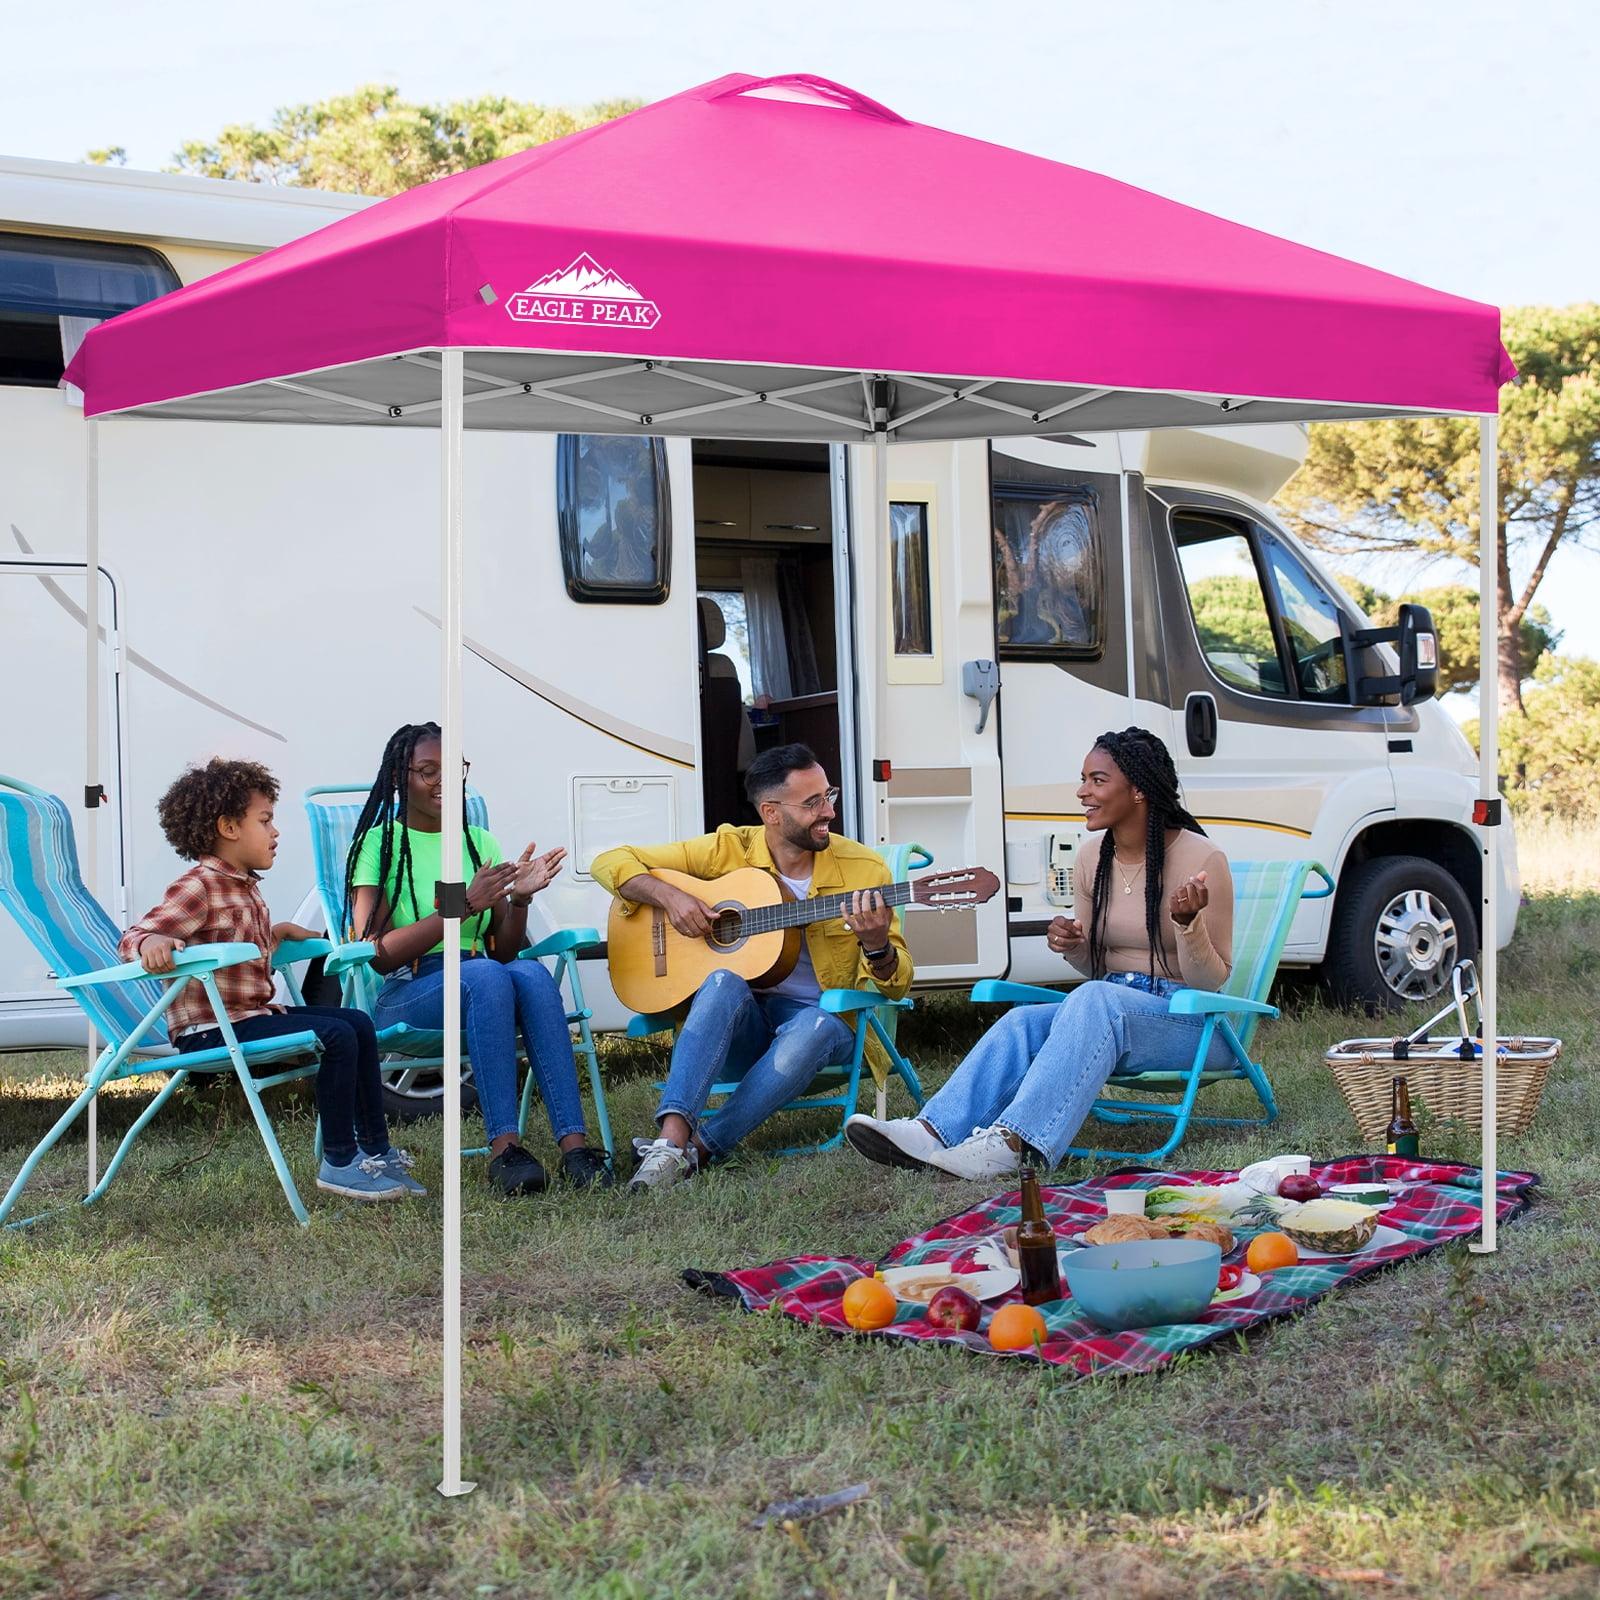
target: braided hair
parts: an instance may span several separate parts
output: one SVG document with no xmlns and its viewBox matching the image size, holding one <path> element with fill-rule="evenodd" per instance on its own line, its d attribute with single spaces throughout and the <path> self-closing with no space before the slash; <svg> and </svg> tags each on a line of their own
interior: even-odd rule
<svg viewBox="0 0 1600 1600">
<path fill-rule="evenodd" d="M 1158 963 L 1166 977 L 1173 976 L 1162 946 L 1163 879 L 1167 829 L 1175 828 L 1204 835 L 1204 829 L 1182 804 L 1176 770 L 1171 755 L 1161 739 L 1146 729 L 1131 727 L 1119 732 L 1105 732 L 1094 741 L 1094 748 L 1104 750 L 1131 785 L 1143 795 L 1149 809 L 1145 853 L 1145 917 L 1149 954 L 1149 976 L 1154 979 Z M 1093 885 L 1089 941 L 1092 976 L 1098 977 L 1104 974 L 1106 950 L 1105 923 L 1108 915 L 1114 842 L 1101 850 Z"/>
<path fill-rule="evenodd" d="M 342 919 L 350 937 L 368 938 L 384 930 L 378 926 L 378 899 L 388 893 L 393 869 L 396 901 L 402 888 L 408 896 L 415 918 L 422 914 L 414 883 L 407 818 L 410 769 L 416 746 L 428 739 L 442 739 L 441 729 L 436 722 L 400 726 L 386 743 L 377 777 L 361 809 L 346 862 Z M 354 877 L 365 836 L 375 828 L 380 830 L 378 876 L 379 896 L 358 935 L 353 923 Z M 466 824 L 466 783 L 463 775 L 463 839 L 474 873 L 482 863 L 470 829 Z"/>
</svg>

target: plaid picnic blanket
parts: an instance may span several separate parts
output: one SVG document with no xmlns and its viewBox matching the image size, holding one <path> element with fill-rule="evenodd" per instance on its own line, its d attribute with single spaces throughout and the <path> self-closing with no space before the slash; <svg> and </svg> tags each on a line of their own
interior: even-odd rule
<svg viewBox="0 0 1600 1600">
<path fill-rule="evenodd" d="M 1477 1167 L 1357 1154 L 1312 1167 L 1322 1184 L 1396 1179 L 1409 1184 L 1381 1214 L 1380 1224 L 1405 1236 L 1403 1242 L 1376 1245 L 1354 1256 L 1300 1263 L 1261 1275 L 1262 1287 L 1248 1298 L 1213 1304 L 1199 1322 L 1107 1334 L 1079 1314 L 1071 1298 L 1040 1307 L 1049 1331 L 1041 1349 L 1006 1353 L 1070 1368 L 1076 1376 L 1153 1371 L 1183 1354 L 1271 1319 L 1299 1313 L 1335 1288 L 1480 1231 L 1481 1174 Z M 694 1288 L 737 1299 L 747 1311 L 773 1310 L 837 1333 L 851 1334 L 840 1307 L 847 1285 L 874 1270 L 875 1263 L 859 1257 L 802 1256 L 768 1265 L 725 1272 L 685 1271 L 684 1280 Z M 1019 1193 L 1013 1190 L 949 1218 L 892 1248 L 881 1266 L 949 1263 L 953 1270 L 969 1270 L 973 1245 L 1019 1219 Z M 1236 1172 L 1124 1169 L 1108 1176 L 1043 1190 L 1046 1212 L 1059 1234 L 1073 1234 L 1103 1219 L 1105 1189 L 1224 1184 L 1238 1177 Z M 994 1357 L 984 1330 L 993 1306 L 1021 1298 L 1016 1289 L 987 1306 L 983 1327 L 975 1334 L 949 1330 L 926 1321 L 921 1305 L 901 1304 L 895 1323 L 867 1337 L 941 1341 Z M 1503 1223 L 1527 1208 L 1537 1174 L 1503 1171 L 1497 1176 L 1497 1215 Z M 1241 1231 L 1229 1260 L 1242 1262 L 1250 1233 Z"/>
</svg>

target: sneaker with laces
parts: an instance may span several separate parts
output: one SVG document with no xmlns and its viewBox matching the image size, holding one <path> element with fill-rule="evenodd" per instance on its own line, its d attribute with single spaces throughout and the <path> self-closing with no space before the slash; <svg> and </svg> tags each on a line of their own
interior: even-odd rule
<svg viewBox="0 0 1600 1600">
<path fill-rule="evenodd" d="M 630 1191 L 665 1188 L 694 1173 L 697 1163 L 692 1149 L 683 1149 L 662 1137 L 648 1143 L 641 1153 L 638 1166 L 628 1185 Z"/>
<path fill-rule="evenodd" d="M 381 1158 L 363 1155 L 359 1152 L 345 1165 L 336 1165 L 325 1157 L 322 1161 L 316 1183 L 320 1190 L 343 1197 L 367 1202 L 390 1201 L 404 1198 L 408 1192 L 405 1186 L 390 1176 Z"/>
<path fill-rule="evenodd" d="M 579 1146 L 562 1153 L 560 1163 L 561 1174 L 566 1181 L 578 1188 L 610 1188 L 615 1184 L 616 1178 L 609 1158 L 603 1149 L 586 1146 Z"/>
<path fill-rule="evenodd" d="M 848 1118 L 844 1129 L 847 1140 L 858 1153 L 879 1164 L 921 1170 L 926 1169 L 935 1155 L 944 1153 L 946 1146 L 917 1118 L 881 1119 L 857 1112 Z"/>
<path fill-rule="evenodd" d="M 538 1160 L 518 1144 L 512 1143 L 488 1163 L 488 1176 L 491 1182 L 506 1198 L 539 1193 L 547 1187 L 548 1179 L 544 1168 Z"/>
<path fill-rule="evenodd" d="M 380 1162 L 388 1176 L 403 1186 L 409 1194 L 424 1197 L 428 1194 L 426 1188 L 409 1174 L 415 1163 L 414 1157 L 406 1150 L 392 1146 L 372 1158 Z"/>
<path fill-rule="evenodd" d="M 976 1181 L 1016 1175 L 1021 1163 L 1019 1137 L 998 1125 L 975 1130 L 967 1139 L 927 1157 L 929 1165 L 956 1177 Z"/>
</svg>

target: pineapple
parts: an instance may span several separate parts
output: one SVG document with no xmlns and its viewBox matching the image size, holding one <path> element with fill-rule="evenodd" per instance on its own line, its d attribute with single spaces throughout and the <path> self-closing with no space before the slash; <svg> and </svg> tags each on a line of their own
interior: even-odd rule
<svg viewBox="0 0 1600 1600">
<path fill-rule="evenodd" d="M 1374 1208 L 1343 1200 L 1324 1198 L 1301 1204 L 1281 1214 L 1278 1226 L 1301 1249 L 1335 1255 L 1348 1255 L 1363 1248 L 1372 1240 L 1378 1224 L 1378 1211 Z"/>
</svg>

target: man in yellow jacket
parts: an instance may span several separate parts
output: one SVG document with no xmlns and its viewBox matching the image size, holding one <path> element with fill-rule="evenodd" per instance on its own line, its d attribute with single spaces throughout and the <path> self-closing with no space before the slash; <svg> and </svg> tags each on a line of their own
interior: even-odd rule
<svg viewBox="0 0 1600 1600">
<path fill-rule="evenodd" d="M 764 752 L 748 768 L 745 790 L 762 819 L 760 828 L 724 825 L 712 834 L 666 846 L 613 848 L 594 859 L 591 874 L 629 908 L 642 904 L 658 906 L 681 934 L 704 938 L 712 928 L 702 901 L 649 874 L 660 867 L 708 880 L 742 867 L 758 867 L 781 879 L 797 899 L 854 891 L 844 918 L 806 924 L 800 957 L 790 975 L 775 986 L 757 990 L 733 973 L 718 971 L 701 986 L 680 1031 L 656 1117 L 657 1138 L 639 1142 L 639 1164 L 630 1188 L 665 1188 L 731 1150 L 774 1111 L 804 1091 L 820 1068 L 849 1061 L 855 1042 L 852 1024 L 819 1008 L 823 988 L 874 986 L 889 997 L 903 998 L 912 980 L 912 961 L 879 890 L 891 881 L 882 859 L 868 847 L 830 833 L 838 794 L 808 746 L 792 744 Z M 711 1086 L 728 1073 L 740 1077 L 739 1086 L 717 1113 L 701 1120 Z"/>
</svg>

